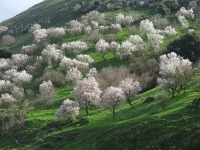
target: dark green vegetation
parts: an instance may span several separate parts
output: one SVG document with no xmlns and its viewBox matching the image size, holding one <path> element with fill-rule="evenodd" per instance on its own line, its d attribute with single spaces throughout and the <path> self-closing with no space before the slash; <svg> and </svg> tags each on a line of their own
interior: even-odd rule
<svg viewBox="0 0 200 150">
<path fill-rule="evenodd" d="M 11 58 L 12 54 L 12 52 L 7 48 L 0 48 L 0 58 Z"/>
<path fill-rule="evenodd" d="M 151 149 L 149 150 L 160 149 L 165 150 L 172 149 L 195 150 L 200 149 L 200 110 L 187 107 L 194 99 L 200 97 L 199 92 L 195 91 L 196 85 L 196 77 L 200 72 L 196 65 L 193 66 L 197 68 L 194 75 L 189 83 L 187 84 L 186 93 L 181 92 L 180 94 L 176 93 L 174 98 L 169 97 L 166 109 L 162 110 L 156 99 L 146 100 L 149 97 L 156 97 L 160 89 L 154 88 L 143 93 L 136 97 L 132 102 L 134 109 L 131 109 L 127 103 L 116 111 L 116 119 L 112 122 L 112 114 L 107 110 L 104 111 L 94 106 L 90 110 L 90 116 L 86 118 L 84 109 L 81 110 L 77 123 L 62 122 L 56 119 L 54 115 L 57 110 L 65 98 L 73 99 L 71 93 L 73 86 L 58 86 L 57 91 L 58 95 L 52 108 L 38 108 L 32 107 L 28 108 L 28 113 L 25 125 L 21 133 L 17 134 L 0 134 L 0 149 L 38 149 L 42 150 L 49 149 L 56 149 L 85 150 L 89 149 L 94 150 L 112 149 L 119 150 L 136 150 Z M 62 26 L 72 19 L 80 19 L 80 14 L 73 13 L 72 8 L 77 2 L 70 0 L 47 0 L 33 7 L 14 18 L 0 24 L 10 27 L 14 25 L 30 23 L 39 23 L 41 16 L 41 20 L 50 17 L 51 22 L 42 24 L 42 28 L 46 28 L 52 26 Z M 103 61 L 102 57 L 96 55 L 93 44 L 90 49 L 85 52 L 94 58 L 95 62 L 94 66 L 99 70 L 104 67 L 110 66 L 117 67 L 124 65 L 132 69 L 128 60 L 115 60 L 113 55 L 109 52 L 105 57 L 107 61 Z M 113 10 L 104 10 L 107 15 L 112 16 L 119 12 L 128 13 L 126 12 L 133 11 L 139 19 L 135 24 L 137 28 L 140 21 L 156 14 L 155 7 L 141 8 L 133 8 L 128 8 Z M 16 34 L 17 44 L 11 47 L 13 53 L 20 52 L 22 46 L 28 44 L 32 43 L 32 37 L 25 32 Z M 137 30 L 132 33 L 127 29 L 122 30 L 124 31 L 119 32 L 115 38 L 120 43 L 128 38 L 130 34 L 138 34 Z M 177 27 L 178 36 L 184 35 L 188 32 Z M 64 42 L 76 40 L 76 37 L 67 36 L 63 41 Z M 146 55 L 150 58 L 155 56 L 152 51 Z M 166 47 L 170 41 L 165 40 L 162 48 Z M 65 7 L 69 9 L 60 12 L 58 11 Z M 194 30 L 199 31 L 198 23 Z M 191 20 L 190 25 L 194 26 L 193 22 Z M 42 69 L 38 76 L 43 73 Z M 82 35 L 77 38 L 82 38 Z M 109 33 L 104 35 L 108 36 Z M 25 18 L 25 16 L 30 16 Z"/>
</svg>

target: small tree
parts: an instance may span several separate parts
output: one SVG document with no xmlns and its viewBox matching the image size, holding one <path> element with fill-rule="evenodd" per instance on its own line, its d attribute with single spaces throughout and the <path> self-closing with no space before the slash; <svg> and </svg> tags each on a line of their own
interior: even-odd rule
<svg viewBox="0 0 200 150">
<path fill-rule="evenodd" d="M 118 104 L 124 102 L 126 98 L 124 93 L 122 89 L 121 88 L 113 87 L 111 87 L 113 86 L 106 88 L 101 98 L 98 102 L 98 105 L 102 108 L 107 108 L 112 112 L 113 116 L 112 115 L 113 121 L 115 116 L 115 111 L 117 107 Z"/>
<path fill-rule="evenodd" d="M 89 77 L 91 78 L 85 78 L 82 80 L 78 82 L 73 91 L 72 94 L 74 98 L 79 104 L 80 105 L 85 107 L 87 117 L 89 115 L 89 111 L 88 113 L 89 107 L 91 105 L 96 104 L 96 102 L 100 99 L 100 95 L 102 92 L 99 88 L 99 86 L 94 77 Z"/>
<path fill-rule="evenodd" d="M 67 99 L 65 100 L 64 100 L 62 104 L 55 114 L 55 116 L 59 118 L 60 119 L 64 120 L 73 121 L 73 122 L 76 121 L 76 116 L 80 115 L 79 114 L 79 104 L 77 102 Z"/>
<path fill-rule="evenodd" d="M 66 34 L 64 28 L 60 27 L 62 28 L 57 28 L 59 27 L 55 28 L 51 28 L 47 29 L 48 40 L 49 38 L 51 42 L 51 43 L 56 42 L 57 42 L 57 41 L 61 43 L 62 40 Z"/>
<path fill-rule="evenodd" d="M 133 82 L 133 79 L 129 78 L 125 78 L 127 79 L 123 80 L 119 83 L 119 87 L 123 90 L 126 97 L 126 100 L 133 109 L 133 105 L 131 103 L 131 98 L 135 97 L 142 89 L 140 83 L 137 81 Z"/>
<path fill-rule="evenodd" d="M 14 37 L 10 35 L 4 35 L 2 38 L 1 45 L 4 47 L 10 46 L 14 44 L 15 44 L 16 41 Z"/>
<path fill-rule="evenodd" d="M 12 54 L 12 52 L 7 48 L 0 48 L 0 58 L 11 58 Z"/>
<path fill-rule="evenodd" d="M 100 54 L 101 54 L 102 57 L 105 62 L 105 54 L 109 53 L 108 52 L 109 47 L 109 43 L 107 42 L 104 41 L 106 40 L 100 39 L 96 44 L 96 52 Z"/>
<path fill-rule="evenodd" d="M 40 84 L 39 89 L 39 98 L 36 102 L 36 104 L 41 105 L 48 106 L 52 106 L 54 102 L 56 95 L 56 94 L 54 86 L 50 80 L 48 82 L 44 81 L 42 82 L 44 83 Z"/>
</svg>

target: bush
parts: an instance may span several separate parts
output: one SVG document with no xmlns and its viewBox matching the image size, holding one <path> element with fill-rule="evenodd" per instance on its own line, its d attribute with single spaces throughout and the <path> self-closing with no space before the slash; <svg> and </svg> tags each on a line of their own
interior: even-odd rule
<svg viewBox="0 0 200 150">
<path fill-rule="evenodd" d="M 144 103 L 150 103 L 155 101 L 155 98 L 153 97 L 147 97 L 144 101 Z"/>
<path fill-rule="evenodd" d="M 0 48 L 0 58 L 11 58 L 12 54 L 12 52 L 7 48 Z"/>
<path fill-rule="evenodd" d="M 200 109 L 200 98 L 198 98 L 194 99 L 191 103 L 188 104 L 188 108 L 196 109 Z"/>
<path fill-rule="evenodd" d="M 168 44 L 167 48 L 168 52 L 174 52 L 178 55 L 182 56 L 185 59 L 189 58 L 188 59 L 193 62 L 197 61 L 197 60 L 200 56 L 200 50 L 199 52 L 200 46 L 200 36 L 198 34 L 194 33 L 189 33 L 191 34 L 187 34 L 177 39 L 176 39 Z"/>
</svg>

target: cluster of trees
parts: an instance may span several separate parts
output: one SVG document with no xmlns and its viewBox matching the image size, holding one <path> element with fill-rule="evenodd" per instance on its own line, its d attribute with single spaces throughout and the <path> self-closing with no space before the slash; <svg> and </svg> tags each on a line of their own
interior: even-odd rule
<svg viewBox="0 0 200 150">
<path fill-rule="evenodd" d="M 115 113 L 119 104 L 126 102 L 133 108 L 132 99 L 140 93 L 152 76 L 155 76 L 157 69 L 147 73 L 143 71 L 153 67 L 159 68 L 159 76 L 157 82 L 160 87 L 170 93 L 173 97 L 177 91 L 185 90 L 186 84 L 191 77 L 192 67 L 191 59 L 196 60 L 199 54 L 198 50 L 200 46 L 198 37 L 193 34 L 188 34 L 180 38 L 177 45 L 176 40 L 169 44 L 167 48 L 171 53 L 165 55 L 161 55 L 159 61 L 159 67 L 155 59 L 149 59 L 149 62 L 144 59 L 135 58 L 137 56 L 145 56 L 148 50 L 160 51 L 160 46 L 163 42 L 164 38 L 169 36 L 173 36 L 177 34 L 176 30 L 171 26 L 167 26 L 162 29 L 155 29 L 152 21 L 148 19 L 142 20 L 139 25 L 139 35 L 132 35 L 125 41 L 119 43 L 114 40 L 107 42 L 103 36 L 94 40 L 91 44 L 87 41 L 82 40 L 77 40 L 79 35 L 86 34 L 86 36 L 96 35 L 111 30 L 116 34 L 131 25 L 136 19 L 131 15 L 124 15 L 120 13 L 116 15 L 115 21 L 107 25 L 105 14 L 102 14 L 97 11 L 92 11 L 87 14 L 82 16 L 80 22 L 73 20 L 68 23 L 66 27 L 42 29 L 39 24 L 34 24 L 29 31 L 34 36 L 34 40 L 32 44 L 23 46 L 21 50 L 21 54 L 17 54 L 9 55 L 6 50 L 1 51 L 0 64 L 0 108 L 6 108 L 0 116 L 0 121 L 3 125 L 1 129 L 7 129 L 7 131 L 12 127 L 16 125 L 23 126 L 26 112 L 25 106 L 26 99 L 30 97 L 35 98 L 33 102 L 34 106 L 38 107 L 43 106 L 51 107 L 57 95 L 55 86 L 70 84 L 74 84 L 74 89 L 72 93 L 74 100 L 66 99 L 62 104 L 55 114 L 59 119 L 66 119 L 70 121 L 76 121 L 76 118 L 79 114 L 80 107 L 84 107 L 86 111 L 86 115 L 89 115 L 89 110 L 91 105 L 97 105 L 103 109 L 108 108 L 112 113 L 113 121 L 115 118 Z M 131 74 L 129 69 L 121 67 L 117 68 L 108 67 L 99 71 L 91 66 L 95 60 L 89 55 L 81 54 L 89 49 L 93 44 L 96 50 L 96 53 L 101 55 L 105 62 L 105 56 L 108 52 L 112 53 L 115 59 L 119 58 L 124 59 L 134 57 L 132 64 L 132 71 L 136 74 Z M 182 8 L 176 13 L 183 25 L 183 17 L 193 17 L 192 11 Z M 192 43 L 196 42 L 196 48 L 193 46 L 191 51 L 187 53 L 183 51 L 184 47 L 187 42 Z M 68 35 L 72 34 L 76 37 L 76 41 L 71 41 L 66 43 L 62 43 L 62 39 Z M 4 115 L 8 112 L 12 117 L 9 119 Z M 143 60 L 147 61 L 143 65 L 137 63 L 137 61 L 142 62 Z M 0 27 L 0 32 L 6 31 L 6 28 Z M 31 90 L 31 85 L 35 86 L 35 93 Z M 21 121 L 17 122 L 15 117 L 21 117 Z M 6 128 L 6 124 L 10 121 L 12 125 Z M 46 70 L 38 72 L 43 66 Z M 142 66 L 139 68 L 133 65 Z M 41 50 L 41 54 L 37 53 Z"/>
</svg>

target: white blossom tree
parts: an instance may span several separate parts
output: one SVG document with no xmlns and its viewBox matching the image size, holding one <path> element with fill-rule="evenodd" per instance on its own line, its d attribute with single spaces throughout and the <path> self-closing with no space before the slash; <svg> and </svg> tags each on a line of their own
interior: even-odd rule
<svg viewBox="0 0 200 150">
<path fill-rule="evenodd" d="M 57 41 L 61 43 L 62 39 L 64 38 L 66 34 L 64 28 L 62 27 L 58 28 L 60 27 L 55 28 L 51 27 L 53 28 L 48 28 L 47 31 L 48 39 L 52 42 L 50 43 L 56 42 L 57 42 Z"/>
<path fill-rule="evenodd" d="M 15 85 L 8 80 L 0 80 L 0 93 L 8 93 L 13 90 L 14 86 Z"/>
<path fill-rule="evenodd" d="M 133 109 L 133 106 L 131 102 L 131 98 L 135 97 L 142 89 L 142 88 L 139 82 L 137 81 L 134 82 L 133 79 L 129 78 L 127 78 L 123 80 L 119 83 L 119 87 L 123 90 L 126 97 L 126 100 Z"/>
<path fill-rule="evenodd" d="M 2 35 L 1 45 L 4 47 L 10 46 L 14 44 L 15 44 L 16 41 L 14 37 L 10 35 L 4 35 L 3 37 Z"/>
<path fill-rule="evenodd" d="M 15 101 L 16 103 L 16 99 L 13 98 L 10 94 L 6 93 L 5 94 L 1 94 L 0 101 L 0 105 L 4 104 L 9 106 L 10 105 L 14 103 Z"/>
<path fill-rule="evenodd" d="M 83 76 L 79 70 L 78 71 L 77 67 L 73 67 L 67 71 L 66 76 L 66 81 L 71 82 L 75 85 L 78 81 L 80 81 Z"/>
<path fill-rule="evenodd" d="M 88 47 L 86 43 L 81 41 L 75 41 L 71 42 L 65 43 L 61 45 L 61 49 L 68 52 L 68 53 L 72 53 L 76 55 L 82 53 L 84 51 L 88 50 Z"/>
<path fill-rule="evenodd" d="M 193 9 L 191 8 L 190 10 L 186 10 L 185 7 L 181 7 L 179 11 L 178 10 L 176 14 L 174 15 L 178 17 L 178 16 L 182 16 L 190 18 L 194 18 Z"/>
<path fill-rule="evenodd" d="M 25 54 L 13 54 L 11 58 L 12 64 L 13 65 L 17 66 L 19 68 L 23 68 L 27 63 L 29 59 L 29 56 Z"/>
<path fill-rule="evenodd" d="M 115 116 L 115 111 L 117 107 L 118 104 L 126 101 L 126 98 L 124 93 L 122 89 L 121 88 L 110 86 L 112 87 L 109 87 L 105 89 L 103 94 L 101 98 L 98 102 L 98 105 L 102 108 L 107 108 L 112 112 L 113 116 L 112 115 L 113 121 Z"/>
<path fill-rule="evenodd" d="M 97 76 L 97 72 L 96 68 L 91 68 L 86 75 L 87 78 L 93 77 Z"/>
<path fill-rule="evenodd" d="M 45 60 L 47 61 L 49 66 L 56 67 L 60 66 L 59 65 L 59 64 L 63 58 L 64 56 L 64 54 L 62 50 L 57 49 L 55 44 L 51 45 L 47 45 L 47 47 L 42 51 L 42 55 L 44 59 Z"/>
<path fill-rule="evenodd" d="M 109 49 L 112 53 L 114 56 L 116 60 L 117 57 L 117 49 L 120 45 L 120 44 L 114 41 L 112 41 L 109 45 Z"/>
<path fill-rule="evenodd" d="M 124 16 L 123 14 L 119 13 L 116 17 L 116 23 L 117 23 L 123 26 L 128 26 L 134 21 L 132 17 L 133 16 L 128 15 L 130 16 Z"/>
<path fill-rule="evenodd" d="M 33 45 L 29 45 L 23 46 L 21 52 L 24 54 L 28 55 L 32 55 L 35 51 L 37 47 L 36 48 L 36 44 L 31 44 Z"/>
<path fill-rule="evenodd" d="M 44 43 L 46 40 L 48 36 L 47 34 L 47 30 L 45 29 L 37 29 L 33 31 L 34 39 L 35 42 L 38 43 Z"/>
<path fill-rule="evenodd" d="M 100 99 L 100 95 L 102 92 L 99 88 L 99 84 L 97 82 L 94 77 L 89 77 L 91 78 L 85 78 L 82 80 L 78 82 L 73 91 L 72 94 L 74 98 L 79 104 L 80 106 L 84 106 L 86 111 L 86 115 L 88 116 L 89 114 L 88 109 L 89 111 L 89 106 L 95 104 L 96 104 L 96 102 Z"/>
<path fill-rule="evenodd" d="M 165 27 L 165 32 L 167 35 L 172 36 L 177 34 L 176 30 L 170 26 L 166 26 L 168 27 Z"/>
<path fill-rule="evenodd" d="M 117 47 L 117 55 L 119 55 L 120 59 L 124 59 L 125 57 L 128 58 L 129 56 L 129 55 L 133 54 L 131 53 L 135 51 L 135 47 L 131 42 L 127 41 L 124 42 L 123 41 L 121 45 Z"/>
<path fill-rule="evenodd" d="M 146 34 L 147 33 L 155 33 L 155 31 L 153 23 L 147 19 L 146 20 L 142 20 L 140 23 L 139 29 L 141 30 L 139 31 Z"/>
<path fill-rule="evenodd" d="M 8 30 L 8 27 L 4 26 L 0 26 L 0 33 L 2 33 Z"/>
<path fill-rule="evenodd" d="M 105 54 L 109 53 L 108 52 L 109 47 L 109 43 L 102 39 L 100 39 L 96 44 L 96 52 L 101 55 L 104 61 L 105 61 Z"/>
<path fill-rule="evenodd" d="M 77 60 L 90 64 L 94 63 L 94 60 L 90 55 L 86 55 L 81 54 L 77 55 Z"/>
<path fill-rule="evenodd" d="M 28 83 L 29 84 L 30 83 L 33 77 L 31 77 L 33 76 L 29 74 L 25 71 L 27 70 L 23 70 L 20 72 L 16 72 L 12 75 L 14 76 L 13 79 L 12 79 L 15 84 L 19 87 L 26 87 Z"/>
<path fill-rule="evenodd" d="M 11 62 L 10 64 L 11 60 L 10 59 L 0 58 L 0 71 L 2 72 L 9 69 L 10 67 L 10 66 Z"/>
<path fill-rule="evenodd" d="M 65 100 L 64 100 L 62 104 L 55 114 L 55 116 L 59 118 L 60 119 L 71 121 L 74 121 L 72 122 L 76 121 L 76 116 L 80 115 L 79 114 L 79 104 L 77 102 L 67 99 Z"/>
<path fill-rule="evenodd" d="M 161 35 L 156 33 L 147 33 L 147 37 L 151 45 L 154 49 L 155 50 L 159 50 L 160 48 L 160 44 L 164 43 L 163 42 L 164 36 Z"/>
<path fill-rule="evenodd" d="M 56 95 L 55 89 L 54 86 L 50 80 L 48 81 L 43 81 L 43 83 L 39 85 L 39 94 L 40 92 L 38 103 L 40 105 L 52 106 L 54 102 Z"/>
<path fill-rule="evenodd" d="M 172 94 L 172 97 L 174 97 L 175 92 L 178 88 L 178 93 L 180 93 L 180 90 L 184 88 L 184 92 L 185 90 L 186 84 L 189 79 L 191 78 L 192 72 L 192 61 L 191 63 L 188 59 L 184 59 L 176 54 L 177 53 L 171 52 L 173 53 L 168 53 L 170 54 L 160 56 L 160 63 L 159 67 L 160 69 L 159 73 L 160 77 L 157 79 L 158 85 L 165 89 L 171 94 Z"/>
<path fill-rule="evenodd" d="M 95 10 L 94 10 L 92 11 L 91 11 L 85 15 L 81 16 L 81 20 L 83 20 L 81 22 L 85 25 L 90 25 L 91 23 L 91 21 L 95 21 L 98 22 L 99 25 L 101 25 L 105 24 L 105 14 L 102 14 Z"/>
<path fill-rule="evenodd" d="M 116 34 L 116 36 L 118 32 L 122 31 L 122 28 L 120 24 L 118 23 L 114 24 L 111 24 L 111 25 L 110 29 L 114 31 Z"/>
<path fill-rule="evenodd" d="M 184 16 L 178 16 L 178 19 L 182 26 L 182 28 L 186 29 L 187 27 L 188 29 L 188 22 L 185 18 Z"/>
<path fill-rule="evenodd" d="M 66 30 L 71 34 L 76 36 L 77 39 L 78 36 L 79 35 L 83 32 L 84 26 L 84 25 L 76 20 L 71 20 L 68 24 L 68 26 Z"/>
</svg>

